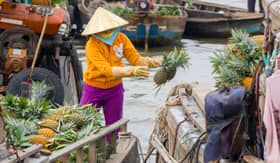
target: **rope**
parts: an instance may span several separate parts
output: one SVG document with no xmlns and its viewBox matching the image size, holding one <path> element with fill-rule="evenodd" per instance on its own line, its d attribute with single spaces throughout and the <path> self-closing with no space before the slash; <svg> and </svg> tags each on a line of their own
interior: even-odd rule
<svg viewBox="0 0 280 163">
<path fill-rule="evenodd" d="M 189 117 L 186 117 L 185 119 L 178 123 L 178 125 L 176 127 L 174 139 L 174 143 L 172 149 L 172 157 L 174 157 L 175 149 L 175 147 L 177 143 L 177 138 L 179 127 L 185 122 L 189 120 Z"/>
<path fill-rule="evenodd" d="M 29 80 L 28 78 L 28 83 L 31 83 L 32 74 L 35 66 L 36 60 L 37 60 L 40 47 L 45 31 L 47 23 L 48 18 L 48 14 L 46 12 L 43 26 L 40 36 L 36 49 L 34 57 L 32 64 L 30 75 Z"/>
</svg>

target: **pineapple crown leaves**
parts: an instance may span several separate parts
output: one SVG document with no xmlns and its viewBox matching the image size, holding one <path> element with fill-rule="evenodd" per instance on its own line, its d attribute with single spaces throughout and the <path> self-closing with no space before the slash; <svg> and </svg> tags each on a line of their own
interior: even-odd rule
<svg viewBox="0 0 280 163">
<path fill-rule="evenodd" d="M 239 43 L 245 40 L 250 40 L 249 34 L 245 31 L 241 29 L 233 29 L 231 30 L 232 36 L 229 40 L 229 43 Z"/>
<path fill-rule="evenodd" d="M 190 63 L 189 62 L 190 58 L 187 52 L 183 49 L 180 50 L 180 51 L 175 47 L 173 51 L 171 51 L 168 55 L 164 55 L 163 59 L 162 68 L 164 68 L 164 70 L 169 70 L 171 69 L 176 70 L 177 67 L 183 67 L 181 68 L 189 67 Z"/>
<path fill-rule="evenodd" d="M 82 128 L 78 133 L 78 139 L 81 139 L 96 133 L 98 131 L 99 131 L 100 128 L 98 127 L 93 123 L 89 123 L 89 124 Z"/>
<path fill-rule="evenodd" d="M 241 76 L 237 73 L 225 67 L 224 68 L 220 68 L 220 73 L 215 78 L 217 82 L 216 85 L 218 87 L 224 87 L 226 83 L 229 83 L 229 86 L 232 86 L 239 85 L 239 84 L 241 81 Z"/>
<path fill-rule="evenodd" d="M 209 59 L 210 59 L 210 63 L 212 64 L 213 69 L 212 73 L 214 74 L 215 73 L 219 73 L 220 68 L 221 66 L 226 64 L 227 63 L 227 59 L 229 55 L 228 54 L 226 51 L 226 50 L 224 51 L 220 51 L 214 52 L 214 56 L 210 56 Z"/>
<path fill-rule="evenodd" d="M 47 97 L 50 92 L 51 91 L 55 88 L 54 87 L 48 86 L 45 81 L 42 81 L 38 82 L 32 81 L 32 93 L 31 100 L 34 101 L 42 101 L 46 100 Z"/>
<path fill-rule="evenodd" d="M 47 114 L 52 106 L 49 101 L 46 101 L 45 99 L 48 93 L 52 88 L 46 85 L 44 81 L 42 82 L 33 82 L 32 89 L 32 95 L 31 100 L 26 99 L 26 98 L 15 96 L 13 96 L 9 94 L 0 100 L 0 103 L 4 109 L 8 112 L 14 113 L 18 118 L 29 119 L 33 120 L 42 118 L 43 116 Z"/>
<path fill-rule="evenodd" d="M 59 132 L 64 132 L 68 130 L 73 130 L 77 127 L 76 126 L 73 122 L 68 122 L 66 123 L 62 123 L 64 124 L 60 125 Z"/>
<path fill-rule="evenodd" d="M 37 131 L 37 127 L 36 124 L 30 121 L 23 120 L 19 120 L 8 116 L 6 118 L 5 116 L 5 121 L 7 125 L 8 126 L 6 126 L 10 133 L 12 141 L 16 147 L 28 147 L 32 145 L 29 142 L 29 138 L 33 136 L 36 132 Z"/>
</svg>

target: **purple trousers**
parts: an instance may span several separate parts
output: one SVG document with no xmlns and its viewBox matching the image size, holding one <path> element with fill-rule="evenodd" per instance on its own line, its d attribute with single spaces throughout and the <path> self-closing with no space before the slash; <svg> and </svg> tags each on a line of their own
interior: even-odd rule
<svg viewBox="0 0 280 163">
<path fill-rule="evenodd" d="M 123 115 L 123 96 L 124 98 L 123 91 L 124 93 L 123 85 L 122 83 L 114 87 L 107 89 L 103 89 L 91 86 L 85 83 L 84 85 L 82 97 L 80 103 L 80 105 L 91 104 L 94 106 L 95 104 L 97 108 L 99 108 L 103 107 L 103 111 L 105 119 L 105 124 L 108 125 L 112 124 L 121 119 Z M 107 134 L 107 142 L 109 141 L 109 137 Z M 119 128 L 117 132 L 118 133 L 119 132 Z"/>
</svg>

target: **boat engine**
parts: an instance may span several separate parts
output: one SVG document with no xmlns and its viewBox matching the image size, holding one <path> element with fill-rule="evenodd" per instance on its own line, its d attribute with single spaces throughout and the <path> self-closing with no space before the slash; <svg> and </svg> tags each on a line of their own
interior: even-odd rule
<svg viewBox="0 0 280 163">
<path fill-rule="evenodd" d="M 150 11 L 152 7 L 152 1 L 150 0 L 126 0 L 127 7 L 132 8 L 136 8 L 136 11 L 139 13 L 146 13 L 150 12 Z"/>
</svg>

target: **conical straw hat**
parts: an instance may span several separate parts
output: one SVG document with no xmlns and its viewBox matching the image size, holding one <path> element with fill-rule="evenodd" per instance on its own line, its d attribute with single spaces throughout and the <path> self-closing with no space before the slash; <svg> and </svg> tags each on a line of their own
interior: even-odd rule
<svg viewBox="0 0 280 163">
<path fill-rule="evenodd" d="M 103 8 L 99 7 L 91 18 L 85 29 L 82 33 L 82 35 L 89 35 L 101 32 L 119 27 L 129 24 L 127 23 L 129 22 Z"/>
</svg>

